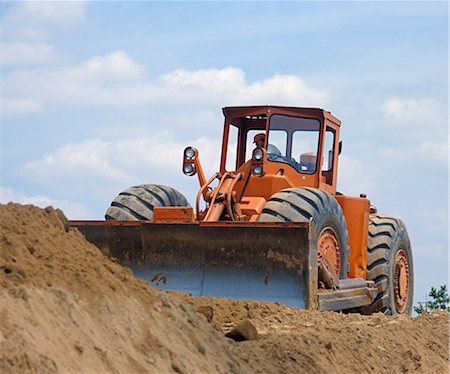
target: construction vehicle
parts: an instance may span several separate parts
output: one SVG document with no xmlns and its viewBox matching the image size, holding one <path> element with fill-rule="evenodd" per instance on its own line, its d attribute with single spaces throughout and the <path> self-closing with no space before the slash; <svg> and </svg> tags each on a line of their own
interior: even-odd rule
<svg viewBox="0 0 450 374">
<path fill-rule="evenodd" d="M 80 230 L 105 253 L 131 268 L 136 275 L 165 290 L 188 292 L 195 296 L 211 296 L 272 301 L 308 309 L 358 311 L 362 313 L 411 314 L 413 301 L 413 261 L 410 242 L 404 223 L 398 218 L 378 213 L 363 193 L 359 197 L 345 196 L 336 190 L 338 161 L 342 146 L 339 135 L 341 122 L 329 112 L 322 109 L 274 106 L 223 107 L 225 118 L 219 171 L 206 180 L 197 148 L 188 147 L 184 150 L 182 172 L 189 176 L 198 176 L 200 187 L 193 208 L 179 191 L 166 186 L 147 184 L 130 187 L 121 192 L 112 202 L 106 213 L 106 221 L 72 221 L 72 225 Z"/>
</svg>

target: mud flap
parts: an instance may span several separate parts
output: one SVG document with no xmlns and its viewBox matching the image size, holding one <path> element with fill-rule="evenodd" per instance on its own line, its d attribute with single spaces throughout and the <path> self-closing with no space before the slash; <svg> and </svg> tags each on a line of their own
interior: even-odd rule
<svg viewBox="0 0 450 374">
<path fill-rule="evenodd" d="M 171 290 L 191 293 L 195 296 L 207 296 L 278 302 L 299 308 L 318 309 L 317 286 L 317 241 L 312 223 L 207 223 L 165 224 L 145 222 L 83 221 L 72 221 L 71 225 L 79 229 L 88 240 L 100 248 L 103 253 L 115 258 L 123 265 L 131 268 L 135 275 L 164 290 Z"/>
</svg>

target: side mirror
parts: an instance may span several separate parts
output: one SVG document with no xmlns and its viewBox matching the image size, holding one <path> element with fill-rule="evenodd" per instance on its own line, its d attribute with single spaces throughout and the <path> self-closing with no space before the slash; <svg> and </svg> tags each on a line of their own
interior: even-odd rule
<svg viewBox="0 0 450 374">
<path fill-rule="evenodd" d="M 340 155 L 342 151 L 342 141 L 339 141 L 338 150 L 338 155 Z"/>
</svg>

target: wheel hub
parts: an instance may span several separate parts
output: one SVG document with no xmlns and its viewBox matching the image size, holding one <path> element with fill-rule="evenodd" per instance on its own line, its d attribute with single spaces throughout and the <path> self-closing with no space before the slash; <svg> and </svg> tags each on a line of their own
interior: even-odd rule
<svg viewBox="0 0 450 374">
<path fill-rule="evenodd" d="M 394 274 L 394 286 L 395 302 L 396 308 L 398 313 L 403 313 L 406 308 L 408 300 L 409 282 L 409 274 L 408 259 L 406 253 L 403 249 L 400 249 L 397 254 L 395 258 L 394 267 L 395 265 Z"/>
<path fill-rule="evenodd" d="M 338 241 L 334 230 L 330 228 L 325 228 L 327 229 L 323 230 L 318 241 L 317 248 L 318 246 L 318 264 L 320 265 L 323 257 L 326 257 L 333 270 L 338 278 L 340 273 L 340 250 Z"/>
</svg>

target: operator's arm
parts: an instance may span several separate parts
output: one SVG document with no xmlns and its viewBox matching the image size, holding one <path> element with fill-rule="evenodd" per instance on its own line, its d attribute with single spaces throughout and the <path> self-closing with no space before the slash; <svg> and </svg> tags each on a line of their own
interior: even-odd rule
<svg viewBox="0 0 450 374">
<path fill-rule="evenodd" d="M 271 144 L 268 144 L 267 148 L 268 160 L 275 161 L 284 161 L 284 158 L 282 154 L 279 149 L 275 146 Z"/>
</svg>

